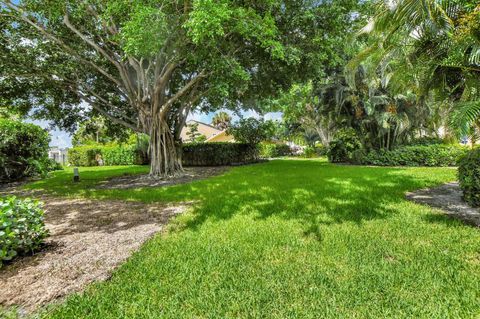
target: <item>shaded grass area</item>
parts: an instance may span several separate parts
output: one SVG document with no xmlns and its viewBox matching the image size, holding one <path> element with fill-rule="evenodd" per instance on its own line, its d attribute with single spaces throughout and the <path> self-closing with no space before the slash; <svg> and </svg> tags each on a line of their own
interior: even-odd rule
<svg viewBox="0 0 480 319">
<path fill-rule="evenodd" d="M 92 187 L 102 179 L 121 174 L 147 172 L 146 167 L 81 168 L 82 181 L 77 184 L 70 183 L 71 171 L 58 172 L 50 179 L 30 184 L 29 188 L 44 189 L 61 195 L 132 200 L 150 202 L 195 201 L 191 212 L 176 219 L 168 232 L 152 239 L 112 276 L 110 281 L 93 285 L 82 295 L 74 295 L 61 305 L 52 308 L 43 315 L 53 318 L 168 318 L 191 317 L 207 318 L 228 317 L 310 318 L 447 317 L 474 317 L 480 313 L 480 234 L 478 230 L 446 217 L 438 211 L 404 200 L 404 192 L 455 180 L 455 170 L 447 168 L 382 168 L 332 165 L 318 160 L 279 160 L 268 163 L 235 168 L 223 175 L 187 184 L 163 188 L 130 190 L 96 190 Z"/>
</svg>

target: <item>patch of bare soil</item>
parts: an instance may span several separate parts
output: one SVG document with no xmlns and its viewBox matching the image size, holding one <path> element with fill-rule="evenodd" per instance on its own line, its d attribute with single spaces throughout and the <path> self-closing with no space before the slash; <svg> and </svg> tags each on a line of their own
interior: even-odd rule
<svg viewBox="0 0 480 319">
<path fill-rule="evenodd" d="M 469 206 L 462 198 L 462 192 L 457 182 L 452 182 L 434 188 L 418 190 L 414 192 L 410 192 L 406 194 L 406 198 L 417 203 L 423 204 L 442 209 L 448 215 L 461 220 L 476 227 L 480 227 L 480 209 Z"/>
<path fill-rule="evenodd" d="M 127 175 L 119 177 L 115 177 L 102 182 L 96 187 L 99 189 L 125 189 L 149 187 L 159 187 L 186 183 L 207 178 L 213 176 L 220 175 L 230 168 L 227 166 L 218 166 L 214 167 L 188 167 L 184 168 L 185 172 L 183 175 L 166 179 L 152 179 L 147 174 L 139 175 Z"/>
<path fill-rule="evenodd" d="M 71 199 L 44 196 L 40 198 L 45 204 L 45 223 L 50 232 L 50 236 L 46 241 L 46 249 L 32 256 L 22 257 L 0 269 L 0 305 L 5 307 L 17 305 L 23 313 L 28 313 L 49 302 L 81 290 L 90 282 L 108 279 L 113 269 L 123 262 L 149 238 L 162 229 L 171 217 L 184 211 L 187 204 L 174 206 L 118 201 L 96 201 L 81 199 Z"/>
</svg>

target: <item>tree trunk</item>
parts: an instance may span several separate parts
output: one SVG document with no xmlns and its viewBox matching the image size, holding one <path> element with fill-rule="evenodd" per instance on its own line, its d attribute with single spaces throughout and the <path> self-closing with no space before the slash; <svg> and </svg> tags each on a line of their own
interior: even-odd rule
<svg viewBox="0 0 480 319">
<path fill-rule="evenodd" d="M 164 120 L 154 120 L 150 129 L 150 151 L 151 157 L 150 176 L 154 178 L 164 178 L 182 175 L 183 173 L 183 168 L 181 162 L 181 155 L 178 151 L 174 138 L 166 121 Z"/>
</svg>

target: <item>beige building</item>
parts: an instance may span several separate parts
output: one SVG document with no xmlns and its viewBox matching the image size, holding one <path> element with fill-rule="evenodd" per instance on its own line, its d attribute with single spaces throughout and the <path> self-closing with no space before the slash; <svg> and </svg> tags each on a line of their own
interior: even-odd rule
<svg viewBox="0 0 480 319">
<path fill-rule="evenodd" d="M 208 124 L 193 120 L 189 120 L 186 124 L 182 130 L 181 135 L 180 135 L 183 142 L 189 142 L 189 137 L 187 134 L 189 130 L 192 125 L 197 124 L 198 133 L 206 137 L 206 142 L 234 142 L 233 136 L 227 134 L 224 130 L 220 130 L 213 126 Z"/>
</svg>

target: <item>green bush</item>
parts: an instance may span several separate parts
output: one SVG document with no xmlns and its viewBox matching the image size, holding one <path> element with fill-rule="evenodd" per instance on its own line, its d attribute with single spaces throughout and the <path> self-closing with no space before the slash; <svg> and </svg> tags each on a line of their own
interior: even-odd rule
<svg viewBox="0 0 480 319">
<path fill-rule="evenodd" d="M 0 267 L 3 261 L 8 261 L 18 255 L 30 253 L 38 249 L 42 244 L 44 240 L 48 235 L 48 232 L 44 224 L 42 205 L 36 201 L 29 199 L 22 200 L 12 196 L 0 201 Z"/>
<path fill-rule="evenodd" d="M 50 137 L 48 133 L 37 125 L 4 119 L 0 119 L 0 182 L 17 180 L 26 177 L 45 174 L 48 170 L 49 164 L 48 154 Z"/>
<path fill-rule="evenodd" d="M 419 137 L 412 140 L 405 144 L 406 145 L 411 146 L 428 145 L 432 145 L 445 144 L 443 138 L 425 136 L 423 137 Z"/>
<path fill-rule="evenodd" d="M 476 207 L 480 206 L 480 148 L 476 148 L 465 155 L 459 160 L 459 167 L 458 171 L 459 181 L 460 186 L 463 192 L 463 199 L 473 206 Z"/>
<path fill-rule="evenodd" d="M 74 166 L 98 166 L 97 156 L 102 154 L 102 146 L 94 145 L 87 145 L 85 146 L 79 146 L 72 148 L 68 149 L 68 159 L 70 164 Z"/>
<path fill-rule="evenodd" d="M 289 146 L 287 144 L 281 143 L 261 143 L 259 144 L 260 150 L 260 157 L 265 158 L 272 158 L 276 157 L 287 156 L 291 154 L 291 150 Z"/>
<path fill-rule="evenodd" d="M 306 147 L 303 151 L 303 157 L 310 158 L 312 158 L 324 156 L 327 154 L 327 148 L 320 144 L 320 145 Z"/>
<path fill-rule="evenodd" d="M 228 143 L 192 143 L 183 145 L 182 160 L 183 165 L 188 166 L 213 166 L 251 163 L 257 161 L 259 157 L 259 148 L 255 145 L 240 143 Z"/>
<path fill-rule="evenodd" d="M 59 163 L 57 162 L 53 159 L 49 159 L 47 170 L 49 172 L 53 171 L 64 170 L 63 166 Z"/>
<path fill-rule="evenodd" d="M 76 166 L 98 166 L 100 158 L 104 165 L 139 165 L 148 163 L 148 159 L 143 151 L 138 148 L 140 147 L 136 144 L 134 145 L 122 145 L 106 146 L 92 145 L 75 147 L 68 150 L 68 156 L 70 164 Z"/>
<path fill-rule="evenodd" d="M 372 151 L 366 154 L 361 160 L 361 164 L 384 166 L 455 166 L 460 157 L 466 153 L 466 148 L 458 145 L 430 144 L 432 145 L 405 146 L 397 148 L 393 150 L 384 150 Z"/>
<path fill-rule="evenodd" d="M 362 149 L 362 145 L 354 129 L 343 129 L 338 131 L 335 135 L 334 139 L 330 143 L 329 148 L 327 154 L 329 161 L 334 163 L 345 162 L 355 162 L 355 152 Z"/>
</svg>

